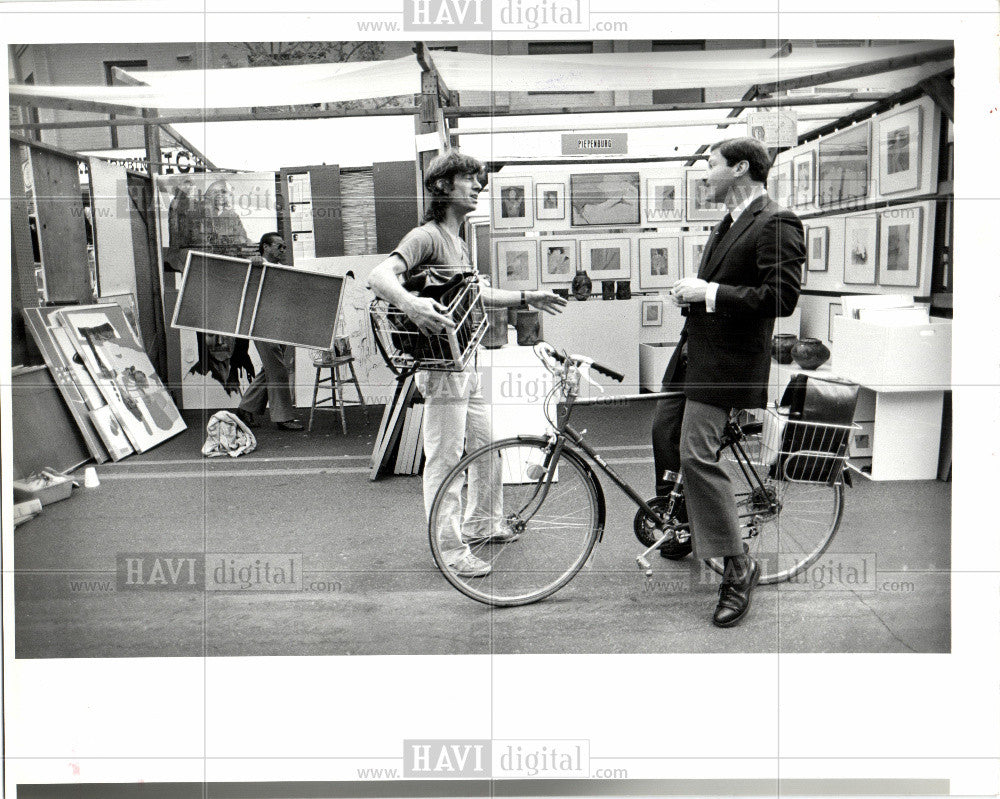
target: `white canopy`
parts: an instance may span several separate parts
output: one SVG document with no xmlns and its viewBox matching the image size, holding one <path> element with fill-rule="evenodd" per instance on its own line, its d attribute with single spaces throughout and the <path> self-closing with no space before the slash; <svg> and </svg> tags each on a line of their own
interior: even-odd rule
<svg viewBox="0 0 1000 799">
<path fill-rule="evenodd" d="M 772 50 L 732 50 L 523 56 L 443 52 L 433 52 L 435 64 L 449 89 L 461 91 L 523 92 L 528 91 L 640 91 L 658 89 L 732 87 L 734 100 L 752 85 L 792 79 L 889 58 L 912 56 L 944 47 L 945 42 L 929 41 L 913 44 L 870 47 L 796 48 L 786 57 L 775 58 Z M 59 86 L 11 85 L 11 92 L 23 98 L 55 98 L 92 101 L 125 108 L 164 109 L 216 109 L 297 105 L 410 95 L 420 92 L 420 68 L 414 55 L 395 60 L 225 69 L 138 72 L 132 75 L 143 86 Z M 938 62 L 835 84 L 843 88 L 884 90 L 901 89 L 940 69 Z"/>
</svg>

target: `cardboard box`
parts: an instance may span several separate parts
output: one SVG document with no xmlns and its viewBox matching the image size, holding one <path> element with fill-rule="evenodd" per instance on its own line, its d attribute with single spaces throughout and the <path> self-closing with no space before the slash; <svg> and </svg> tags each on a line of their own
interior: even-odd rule
<svg viewBox="0 0 1000 799">
<path fill-rule="evenodd" d="M 70 478 L 48 470 L 43 471 L 20 481 L 13 481 L 15 503 L 26 502 L 34 499 L 40 501 L 43 506 L 68 498 L 71 494 L 75 482 Z"/>
<path fill-rule="evenodd" d="M 929 324 L 902 326 L 894 326 L 856 320 L 843 316 L 833 318 L 834 332 L 832 358 L 832 369 L 835 374 L 879 391 L 894 392 L 935 391 L 949 389 L 951 382 L 951 358 L 952 322 L 946 319 L 932 319 Z"/>
</svg>

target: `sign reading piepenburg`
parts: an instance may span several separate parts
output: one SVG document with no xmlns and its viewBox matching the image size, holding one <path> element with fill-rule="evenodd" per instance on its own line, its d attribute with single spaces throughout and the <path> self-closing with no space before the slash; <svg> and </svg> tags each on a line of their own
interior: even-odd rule
<svg viewBox="0 0 1000 799">
<path fill-rule="evenodd" d="M 589 29 L 589 0 L 404 0 L 403 28 L 407 31 L 476 31 L 582 30 Z"/>
</svg>

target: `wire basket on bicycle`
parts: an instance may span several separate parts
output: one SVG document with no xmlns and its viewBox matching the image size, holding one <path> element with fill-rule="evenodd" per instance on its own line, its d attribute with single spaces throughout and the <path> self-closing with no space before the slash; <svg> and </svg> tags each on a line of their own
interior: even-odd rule
<svg viewBox="0 0 1000 799">
<path fill-rule="evenodd" d="M 437 333 L 425 334 L 397 307 L 381 299 L 374 300 L 368 308 L 377 347 L 389 367 L 397 374 L 401 371 L 415 369 L 456 372 L 464 370 L 486 332 L 488 325 L 478 280 L 470 278 L 457 283 L 453 296 L 445 297 L 446 310 L 442 313 L 456 324 Z"/>
</svg>

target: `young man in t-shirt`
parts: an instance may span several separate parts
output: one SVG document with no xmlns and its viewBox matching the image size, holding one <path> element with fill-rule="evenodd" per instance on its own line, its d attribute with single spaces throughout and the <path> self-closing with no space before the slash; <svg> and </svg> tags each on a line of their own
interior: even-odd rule
<svg viewBox="0 0 1000 799">
<path fill-rule="evenodd" d="M 372 271 L 369 282 L 376 295 L 400 308 L 425 335 L 456 327 L 441 304 L 403 289 L 401 281 L 429 270 L 435 282 L 444 282 L 449 275 L 472 270 L 468 248 L 460 236 L 460 227 L 466 216 L 476 208 L 484 165 L 476 159 L 453 150 L 436 157 L 427 168 L 423 184 L 431 200 L 424 223 L 407 234 L 389 257 Z M 425 399 L 423 433 L 426 458 L 423 479 L 424 504 L 428 516 L 438 487 L 466 450 L 470 452 L 492 441 L 488 400 L 484 399 L 474 357 L 462 373 L 417 372 L 417 385 Z M 444 499 L 438 535 L 451 568 L 461 577 L 487 576 L 491 569 L 490 564 L 472 554 L 468 544 L 511 541 L 513 534 L 502 526 L 502 477 L 499 459 L 488 474 L 477 475 L 468 501 L 482 506 L 474 517 L 493 519 L 492 529 L 463 529 L 459 488 Z M 481 286 L 484 304 L 493 307 L 533 307 L 551 314 L 560 313 L 567 300 L 549 291 L 510 291 Z"/>
</svg>

